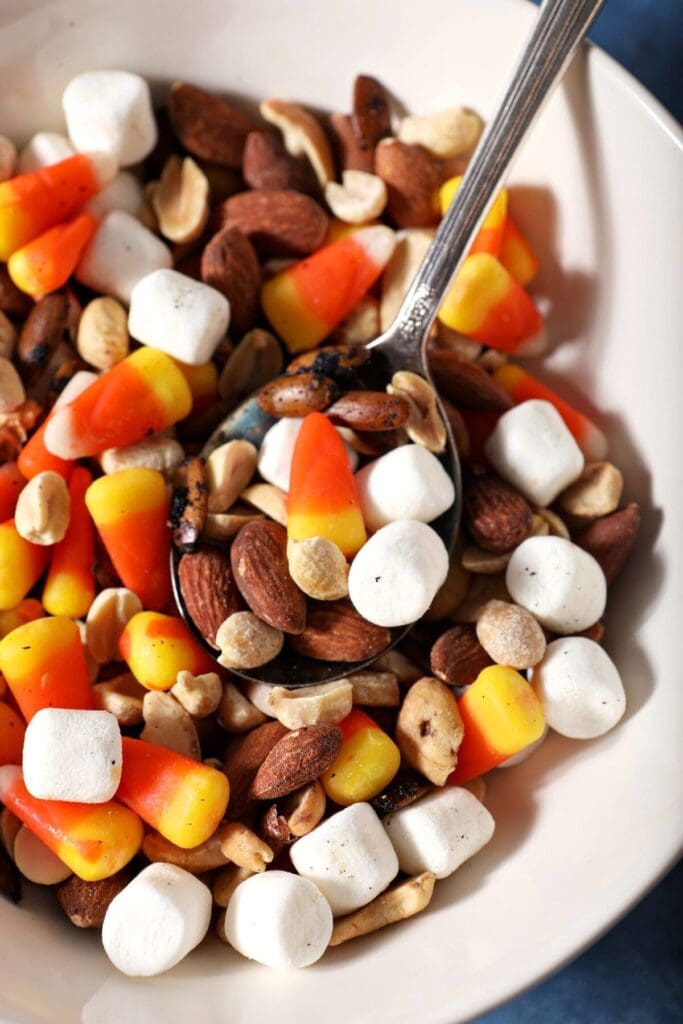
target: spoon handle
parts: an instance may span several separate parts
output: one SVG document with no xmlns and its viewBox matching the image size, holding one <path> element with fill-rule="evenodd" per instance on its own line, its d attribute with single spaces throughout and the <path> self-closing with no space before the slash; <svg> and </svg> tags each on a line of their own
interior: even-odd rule
<svg viewBox="0 0 683 1024">
<path fill-rule="evenodd" d="M 403 353 L 418 355 L 452 279 L 466 255 L 472 239 L 484 220 L 508 172 L 510 165 L 541 107 L 557 83 L 601 8 L 605 0 L 544 0 L 529 40 L 495 115 L 489 123 L 471 160 L 457 193 L 442 221 L 392 326 L 374 344 L 399 336 Z"/>
</svg>

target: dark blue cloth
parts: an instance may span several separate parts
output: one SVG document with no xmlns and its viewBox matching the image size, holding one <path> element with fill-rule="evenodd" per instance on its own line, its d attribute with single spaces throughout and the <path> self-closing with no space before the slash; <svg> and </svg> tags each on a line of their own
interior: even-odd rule
<svg viewBox="0 0 683 1024">
<path fill-rule="evenodd" d="M 683 864 L 679 865 L 640 905 L 602 939 L 570 965 L 525 994 L 478 1020 L 478 1024 L 681 1024 L 683 1020 L 683 946 L 681 916 L 683 909 Z M 682 122 L 683 118 L 683 0 L 608 0 L 591 33 L 591 38 L 626 67 Z"/>
</svg>

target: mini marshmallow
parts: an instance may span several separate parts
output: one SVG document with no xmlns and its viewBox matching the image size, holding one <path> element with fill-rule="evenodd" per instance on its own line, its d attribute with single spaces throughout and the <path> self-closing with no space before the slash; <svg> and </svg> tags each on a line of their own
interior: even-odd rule
<svg viewBox="0 0 683 1024">
<path fill-rule="evenodd" d="M 546 629 L 563 634 L 580 632 L 598 621 L 605 609 L 607 589 L 604 573 L 594 557 L 569 540 L 554 536 L 535 536 L 527 539 L 514 550 L 506 570 L 506 586 L 513 600 L 531 612 Z"/>
<path fill-rule="evenodd" d="M 436 456 L 419 444 L 405 444 L 394 449 L 364 467 L 356 476 L 364 520 L 369 531 L 375 531 L 391 522 L 401 519 L 408 519 L 429 523 L 449 508 L 455 500 L 455 491 L 453 482 Z"/>
<path fill-rule="evenodd" d="M 172 267 L 172 256 L 168 247 L 133 216 L 121 210 L 113 210 L 105 216 L 77 266 L 75 275 L 79 281 L 98 292 L 113 296 L 125 304 L 130 302 L 133 289 L 140 280 L 156 270 Z"/>
<path fill-rule="evenodd" d="M 282 870 L 269 870 L 248 878 L 237 886 L 230 899 L 225 916 L 224 931 L 228 943 L 242 955 L 270 967 L 283 970 L 305 967 L 317 961 L 325 952 L 332 933 L 333 915 L 329 904 L 317 886 L 306 878 Z"/>
<path fill-rule="evenodd" d="M 485 445 L 485 454 L 500 476 L 517 488 L 529 501 L 539 506 L 549 505 L 561 491 L 580 476 L 584 465 L 583 454 L 559 413 L 550 402 L 535 399 L 523 402 L 509 410 L 501 416 Z"/>
<path fill-rule="evenodd" d="M 195 365 L 207 363 L 226 333 L 230 315 L 230 303 L 220 292 L 175 270 L 160 269 L 143 277 L 134 287 L 131 295 L 128 325 L 131 336 L 144 344 L 162 351 L 188 364 Z"/>
<path fill-rule="evenodd" d="M 490 841 L 496 827 L 493 817 L 467 788 L 449 786 L 438 790 L 399 810 L 386 816 L 383 820 L 384 827 L 397 853 L 401 870 L 411 875 L 427 871 L 433 872 L 438 879 L 446 878 Z"/>
<path fill-rule="evenodd" d="M 143 189 L 139 180 L 130 171 L 120 171 L 117 175 L 84 205 L 85 211 L 100 219 L 113 210 L 122 210 L 132 216 L 137 216 L 143 200 Z"/>
<path fill-rule="evenodd" d="M 398 872 L 398 858 L 377 815 L 369 803 L 359 802 L 335 813 L 310 833 L 295 842 L 290 848 L 291 861 L 298 873 L 316 884 L 329 903 L 335 916 L 351 912 L 370 902 L 386 888 Z"/>
<path fill-rule="evenodd" d="M 73 156 L 75 151 L 70 141 L 62 134 L 50 132 L 39 132 L 32 137 L 19 154 L 17 165 L 17 173 L 22 174 L 30 173 L 43 167 L 52 165 Z"/>
<path fill-rule="evenodd" d="M 13 860 L 21 874 L 30 881 L 42 885 L 55 885 L 69 878 L 72 874 L 72 870 L 36 836 L 23 824 L 19 829 L 15 838 L 12 851 Z"/>
<path fill-rule="evenodd" d="M 211 920 L 212 899 L 210 889 L 195 876 L 175 865 L 158 862 L 147 866 L 115 897 L 107 909 L 102 928 L 102 940 L 106 954 L 117 969 L 129 976 L 154 976 L 172 968 L 203 940 Z"/>
<path fill-rule="evenodd" d="M 122 761 L 121 735 L 116 717 L 108 711 L 96 710 L 77 710 L 47 707 L 37 712 L 27 726 L 23 750 L 23 769 L 26 788 L 36 798 L 88 803 L 101 803 L 110 800 L 117 790 L 121 775 Z"/>
<path fill-rule="evenodd" d="M 449 565 L 448 553 L 440 537 L 432 528 L 423 523 L 412 520 L 399 520 L 381 528 L 362 547 L 352 562 L 348 578 L 349 596 L 356 610 L 370 622 L 387 627 L 401 626 L 417 621 L 426 612 L 447 576 Z"/>
<path fill-rule="evenodd" d="M 303 422 L 303 418 L 287 417 L 277 421 L 265 434 L 259 451 L 258 462 L 258 471 L 263 479 L 285 491 L 289 490 L 291 466 L 296 439 Z M 358 464 L 358 454 L 345 442 L 345 446 L 352 472 Z"/>
<path fill-rule="evenodd" d="M 573 739 L 591 739 L 606 733 L 618 723 L 625 711 L 626 697 L 618 670 L 603 648 L 596 642 L 584 637 L 569 637 L 556 640 L 548 645 L 544 658 L 533 670 L 531 681 L 542 704 L 548 725 L 560 734 Z"/>
<path fill-rule="evenodd" d="M 64 90 L 62 101 L 69 137 L 78 151 L 99 150 L 110 152 L 121 166 L 129 166 L 143 160 L 153 149 L 157 140 L 157 128 L 153 112 L 149 86 L 143 78 L 131 72 L 118 70 L 101 70 L 82 73 L 71 80 Z"/>
</svg>

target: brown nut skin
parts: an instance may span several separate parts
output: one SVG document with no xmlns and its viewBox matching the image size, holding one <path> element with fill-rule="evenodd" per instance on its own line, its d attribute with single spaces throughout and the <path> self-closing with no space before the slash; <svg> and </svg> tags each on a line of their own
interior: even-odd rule
<svg viewBox="0 0 683 1024">
<path fill-rule="evenodd" d="M 171 88 L 168 103 L 168 114 L 172 130 L 184 147 L 195 156 L 227 167 L 240 168 L 248 133 L 257 127 L 254 121 L 216 96 L 188 83 L 176 82 Z"/>
<path fill-rule="evenodd" d="M 228 552 L 217 548 L 205 547 L 181 557 L 178 569 L 180 589 L 187 611 L 201 635 L 215 647 L 217 630 L 228 617 L 243 608 L 243 602 L 234 579 Z"/>
<path fill-rule="evenodd" d="M 274 134 L 266 132 L 256 131 L 248 135 L 245 146 L 242 165 L 242 171 L 245 182 L 253 189 L 288 189 L 310 194 L 318 191 L 310 165 L 288 153 L 281 140 Z"/>
<path fill-rule="evenodd" d="M 346 426 L 363 431 L 382 431 L 399 429 L 406 423 L 410 410 L 408 402 L 401 396 L 372 391 L 348 391 L 327 409 L 327 415 L 332 422 L 338 425 Z"/>
<path fill-rule="evenodd" d="M 489 373 L 477 364 L 454 351 L 443 349 L 430 349 L 429 354 L 429 365 L 438 392 L 456 405 L 479 411 L 504 411 L 512 407 L 513 402 L 509 394 L 495 382 Z"/>
<path fill-rule="evenodd" d="M 335 399 L 339 393 L 339 389 L 333 380 L 324 376 L 320 376 L 313 372 L 302 372 L 296 374 L 284 375 L 262 387 L 258 396 L 258 403 L 261 409 L 275 417 L 304 417 L 309 413 L 327 408 Z"/>
<path fill-rule="evenodd" d="M 383 179 L 387 187 L 388 197 L 386 210 L 390 219 L 399 227 L 429 227 L 439 222 L 440 214 L 437 199 L 437 193 L 442 177 L 440 162 L 436 160 L 421 146 L 407 145 L 395 139 L 385 139 L 378 144 L 375 150 L 374 172 Z"/>
<path fill-rule="evenodd" d="M 28 315 L 34 307 L 31 298 L 17 287 L 12 280 L 5 264 L 0 264 L 0 310 L 12 320 L 22 319 Z"/>
<path fill-rule="evenodd" d="M 318 724 L 300 728 L 287 734 L 270 751 L 254 777 L 249 790 L 249 796 L 255 800 L 276 799 L 285 796 L 320 777 L 332 765 L 343 742 L 343 733 L 337 725 Z"/>
<path fill-rule="evenodd" d="M 367 149 L 362 148 L 354 130 L 351 117 L 345 114 L 335 113 L 330 116 L 329 121 L 330 133 L 338 165 L 341 170 L 359 170 L 368 173 L 374 173 L 374 147 Z"/>
<path fill-rule="evenodd" d="M 463 491 L 463 524 L 472 538 L 480 548 L 493 554 L 507 554 L 531 535 L 533 525 L 531 508 L 523 497 L 507 483 L 492 473 L 479 476 L 472 476 L 465 480 Z"/>
<path fill-rule="evenodd" d="M 253 326 L 258 315 L 261 272 L 256 252 L 250 241 L 238 228 L 227 226 L 218 231 L 205 246 L 201 259 L 201 280 L 222 293 L 230 303 L 230 321 L 231 331 L 240 336 Z"/>
<path fill-rule="evenodd" d="M 437 678 L 451 685 L 465 685 L 474 681 L 481 670 L 492 664 L 492 660 L 478 641 L 474 624 L 459 624 L 452 627 L 439 637 L 432 647 L 430 656 L 431 670 Z"/>
<path fill-rule="evenodd" d="M 199 542 L 205 524 L 208 504 L 206 473 L 203 461 L 198 455 L 185 461 L 176 472 L 175 481 L 170 510 L 170 521 L 173 543 L 180 551 L 187 552 L 194 550 Z"/>
<path fill-rule="evenodd" d="M 306 256 L 323 245 L 328 230 L 329 218 L 321 206 L 310 197 L 293 190 L 280 189 L 264 190 L 239 193 L 229 198 L 220 207 L 220 226 L 233 226 L 241 230 L 250 240 L 259 254 L 263 256 Z"/>
<path fill-rule="evenodd" d="M 306 622 L 306 600 L 304 595 L 296 586 L 290 575 L 286 555 L 287 537 L 286 530 L 277 523 L 264 520 L 256 520 L 244 525 L 235 538 L 231 550 L 231 563 L 234 579 L 249 608 L 263 621 L 272 627 L 291 634 L 303 633 Z"/>
<path fill-rule="evenodd" d="M 97 881 L 84 881 L 74 874 L 56 888 L 57 899 L 62 909 L 71 922 L 79 928 L 97 928 L 101 927 L 109 905 L 128 883 L 131 877 L 128 873 L 119 872 L 111 877 Z"/>
<path fill-rule="evenodd" d="M 17 344 L 16 357 L 23 369 L 23 377 L 27 384 L 32 384 L 40 375 L 58 344 L 66 339 L 68 334 L 69 304 L 67 296 L 63 293 L 53 293 L 38 300 L 31 310 L 21 330 Z"/>
<path fill-rule="evenodd" d="M 282 738 L 288 734 L 288 730 L 277 721 L 269 721 L 253 729 L 243 737 L 233 741 L 226 752 L 225 761 L 225 769 L 230 785 L 230 799 L 227 811 L 227 818 L 234 819 L 242 817 L 250 804 L 249 790 L 254 777 L 269 753 Z"/>
<path fill-rule="evenodd" d="M 391 134 L 391 121 L 388 98 L 386 91 L 380 82 L 372 76 L 361 74 L 356 77 L 353 89 L 353 112 L 351 116 L 351 125 L 360 150 L 371 154 L 378 142 L 383 138 Z"/>
<path fill-rule="evenodd" d="M 392 636 L 388 629 L 374 625 L 361 617 L 349 602 L 343 601 L 310 602 L 308 606 L 306 627 L 300 635 L 289 637 L 289 645 L 297 653 L 317 660 L 338 661 L 357 661 L 379 656 L 389 645 Z"/>
<path fill-rule="evenodd" d="M 370 802 L 380 817 L 398 810 L 414 802 L 430 790 L 430 786 L 425 779 L 409 768 L 401 768 L 397 774 L 384 790 L 371 799 Z"/>
<path fill-rule="evenodd" d="M 623 567 L 635 543 L 639 530 L 641 518 L 640 507 L 634 501 L 623 508 L 598 519 L 574 537 L 576 543 L 590 553 L 597 560 L 605 575 L 608 585 L 613 582 Z"/>
</svg>

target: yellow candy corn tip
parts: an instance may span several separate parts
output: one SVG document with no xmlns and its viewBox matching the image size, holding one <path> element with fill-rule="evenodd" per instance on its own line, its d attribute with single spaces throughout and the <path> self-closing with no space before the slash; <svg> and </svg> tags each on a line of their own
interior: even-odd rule
<svg viewBox="0 0 683 1024">
<path fill-rule="evenodd" d="M 476 253 L 466 259 L 438 313 L 439 318 L 445 325 L 466 335 L 476 332 L 481 326 L 490 312 L 504 299 L 510 286 L 510 275 L 495 257 L 487 253 Z"/>
<path fill-rule="evenodd" d="M 155 508 L 166 501 L 166 485 L 162 474 L 155 470 L 142 467 L 135 467 L 104 475 L 90 484 L 86 492 L 85 499 L 87 508 L 98 527 L 106 527 L 123 520 L 126 516 Z"/>
<path fill-rule="evenodd" d="M 187 773 L 174 796 L 169 800 L 165 809 L 156 824 L 157 830 L 170 841 L 184 849 L 191 849 L 206 841 L 213 833 L 224 814 L 228 804 L 230 791 L 228 779 L 222 772 L 216 771 L 211 772 L 205 769 Z"/>
<path fill-rule="evenodd" d="M 333 764 L 322 777 L 323 786 L 328 796 L 344 807 L 355 802 L 369 800 L 383 789 L 399 770 L 401 756 L 398 747 L 388 735 L 378 728 L 369 727 L 357 730 L 349 739 L 345 740 Z"/>
</svg>

